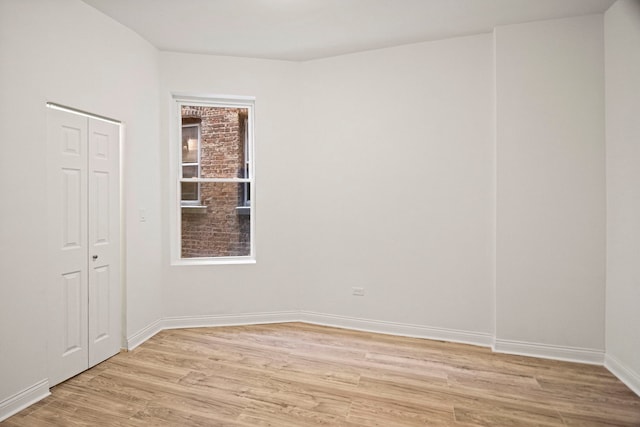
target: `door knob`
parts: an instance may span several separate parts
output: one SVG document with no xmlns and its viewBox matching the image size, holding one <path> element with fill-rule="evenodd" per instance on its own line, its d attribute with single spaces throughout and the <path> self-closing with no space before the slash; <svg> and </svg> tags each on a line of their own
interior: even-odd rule
<svg viewBox="0 0 640 427">
<path fill-rule="evenodd" d="M 93 255 L 92 258 L 94 261 L 98 259 L 98 255 Z"/>
</svg>

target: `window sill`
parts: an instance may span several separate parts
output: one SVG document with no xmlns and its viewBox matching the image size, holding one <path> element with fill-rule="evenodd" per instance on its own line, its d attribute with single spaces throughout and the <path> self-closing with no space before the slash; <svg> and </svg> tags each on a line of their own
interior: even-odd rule
<svg viewBox="0 0 640 427">
<path fill-rule="evenodd" d="M 173 260 L 171 264 L 173 266 L 197 266 L 220 265 L 227 265 L 256 264 L 256 259 L 253 257 L 247 256 L 245 257 L 230 257 L 204 258 L 182 258 Z"/>
<path fill-rule="evenodd" d="M 237 213 L 239 215 L 247 216 L 250 215 L 250 206 L 239 206 L 235 208 Z"/>
<path fill-rule="evenodd" d="M 188 213 L 201 214 L 206 213 L 207 209 L 207 206 L 203 205 L 181 205 L 181 208 L 184 213 Z"/>
</svg>

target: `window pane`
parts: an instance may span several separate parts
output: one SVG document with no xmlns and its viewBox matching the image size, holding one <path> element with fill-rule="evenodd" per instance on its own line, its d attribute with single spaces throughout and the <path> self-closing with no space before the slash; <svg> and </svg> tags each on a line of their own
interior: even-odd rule
<svg viewBox="0 0 640 427">
<path fill-rule="evenodd" d="M 183 178 L 197 178 L 198 176 L 198 166 L 196 165 L 186 165 L 188 166 L 183 166 L 182 171 L 183 169 Z"/>
<path fill-rule="evenodd" d="M 183 258 L 241 256 L 249 256 L 251 243 L 250 228 L 250 208 L 243 206 L 243 184 L 233 183 L 200 183 L 201 202 L 207 209 L 182 207 L 181 241 Z"/>
<path fill-rule="evenodd" d="M 198 120 L 200 127 L 200 161 L 201 167 L 200 176 L 204 178 L 242 178 L 246 177 L 247 162 L 249 158 L 245 148 L 245 141 L 248 129 L 245 125 L 248 115 L 248 109 L 242 108 L 195 106 L 183 105 L 182 110 L 183 123 L 189 120 Z M 188 146 L 190 138 L 195 136 L 185 133 L 189 128 L 185 126 L 183 130 L 183 163 L 197 162 L 197 158 L 192 154 Z M 196 131 L 195 138 L 197 138 L 197 128 L 193 127 Z"/>
<path fill-rule="evenodd" d="M 181 183 L 182 201 L 199 201 L 198 194 L 198 183 Z"/>
<path fill-rule="evenodd" d="M 198 159 L 198 125 L 192 126 L 182 126 L 182 163 L 197 163 Z"/>
</svg>

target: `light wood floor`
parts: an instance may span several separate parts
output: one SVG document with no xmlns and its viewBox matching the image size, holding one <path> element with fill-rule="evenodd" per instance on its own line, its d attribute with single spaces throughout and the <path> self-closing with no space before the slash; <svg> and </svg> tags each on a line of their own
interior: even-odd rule
<svg viewBox="0 0 640 427">
<path fill-rule="evenodd" d="M 297 323 L 285 324 L 175 330 L 163 331 L 132 352 L 119 354 L 94 368 L 53 388 L 51 396 L 5 421 L 2 426 L 212 426 L 273 426 L 277 427 L 328 426 L 406 426 L 429 425 L 474 426 L 640 426 L 640 398 L 602 367 L 497 354 L 480 347 L 351 331 Z"/>
</svg>

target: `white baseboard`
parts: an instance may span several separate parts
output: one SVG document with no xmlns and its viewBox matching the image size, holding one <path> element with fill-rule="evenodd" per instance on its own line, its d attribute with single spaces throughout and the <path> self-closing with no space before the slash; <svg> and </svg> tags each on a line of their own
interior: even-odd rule
<svg viewBox="0 0 640 427">
<path fill-rule="evenodd" d="M 527 342 L 504 340 L 496 339 L 493 348 L 494 352 L 502 353 L 542 358 L 598 365 L 603 365 L 604 361 L 604 350 L 559 346 Z"/>
<path fill-rule="evenodd" d="M 371 332 L 436 340 L 469 344 L 493 348 L 495 352 L 598 365 L 603 365 L 605 361 L 605 354 L 603 350 L 569 347 L 526 342 L 494 339 L 492 334 L 384 321 L 366 319 L 304 311 L 283 311 L 279 312 L 251 313 L 242 314 L 168 317 L 151 324 L 127 339 L 128 350 L 132 350 L 160 331 L 166 329 L 278 323 L 299 321 L 314 324 Z M 625 383 L 638 384 L 637 376 L 612 359 L 611 364 L 614 374 L 628 372 Z"/>
<path fill-rule="evenodd" d="M 130 337 L 127 337 L 127 350 L 131 351 L 152 337 L 163 329 L 161 320 L 157 320 L 142 329 L 134 334 Z"/>
<path fill-rule="evenodd" d="M 292 322 L 299 321 L 299 311 L 283 311 L 281 312 L 249 313 L 244 314 L 224 315 L 191 316 L 177 317 L 168 317 L 163 319 L 162 324 L 162 329 L 172 329 L 201 327 L 232 326 Z"/>
<path fill-rule="evenodd" d="M 605 367 L 626 385 L 635 393 L 640 397 L 640 374 L 636 372 L 632 369 L 626 366 L 620 361 L 612 355 L 607 353 L 605 357 Z"/>
<path fill-rule="evenodd" d="M 15 414 L 50 395 L 48 380 L 43 380 L 35 384 L 8 398 L 0 402 L 0 422 Z"/>
<path fill-rule="evenodd" d="M 487 347 L 491 347 L 493 340 L 493 335 L 487 333 L 483 333 L 450 329 L 429 327 L 425 326 L 393 322 L 372 320 L 302 311 L 299 316 L 300 321 L 308 323 L 378 333 L 435 340 L 469 344 Z"/>
<path fill-rule="evenodd" d="M 132 350 L 157 333 L 166 329 L 226 326 L 296 322 L 300 322 L 387 334 L 437 340 L 455 342 L 490 347 L 493 342 L 493 336 L 489 334 L 400 323 L 372 320 L 302 311 L 283 311 L 279 312 L 251 313 L 227 315 L 185 316 L 167 317 L 151 324 L 127 339 L 128 349 Z"/>
<path fill-rule="evenodd" d="M 469 344 L 492 348 L 495 352 L 598 365 L 603 365 L 605 361 L 605 354 L 603 350 L 542 344 L 518 341 L 494 339 L 493 334 L 460 330 L 358 318 L 305 311 L 283 311 L 279 312 L 250 313 L 227 315 L 216 315 L 169 317 L 156 321 L 127 339 L 128 349 L 132 350 L 160 331 L 166 329 L 243 325 L 294 322 L 301 322 L 379 333 Z M 638 384 L 637 376 L 611 359 L 612 372 L 630 372 L 627 376 L 632 384 Z"/>
</svg>

